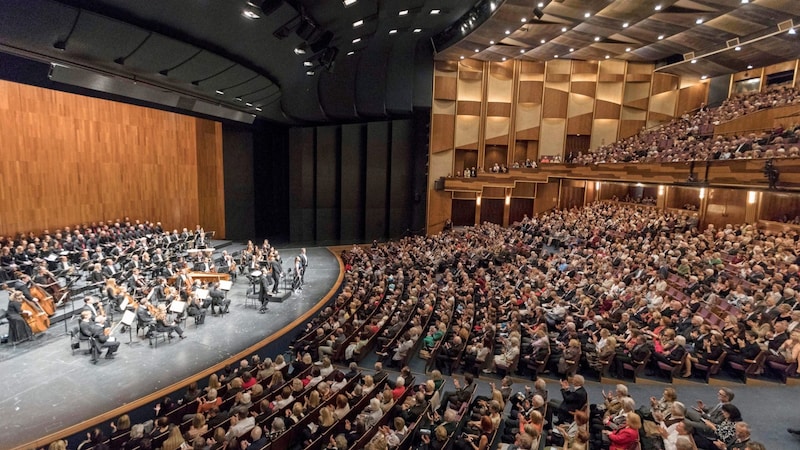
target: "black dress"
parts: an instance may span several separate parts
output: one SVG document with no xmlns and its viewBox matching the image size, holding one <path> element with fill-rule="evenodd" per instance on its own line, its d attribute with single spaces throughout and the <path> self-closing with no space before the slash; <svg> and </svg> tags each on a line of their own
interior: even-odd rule
<svg viewBox="0 0 800 450">
<path fill-rule="evenodd" d="M 22 316 L 22 306 L 19 302 L 13 301 L 9 301 L 7 313 L 7 317 L 9 329 L 9 338 L 10 342 L 20 342 L 31 338 L 33 334 L 29 326 Z"/>
</svg>

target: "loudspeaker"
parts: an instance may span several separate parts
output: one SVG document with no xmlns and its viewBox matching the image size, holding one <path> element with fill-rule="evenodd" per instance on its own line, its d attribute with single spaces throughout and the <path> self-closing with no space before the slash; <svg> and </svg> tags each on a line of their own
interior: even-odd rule
<svg viewBox="0 0 800 450">
<path fill-rule="evenodd" d="M 440 178 L 434 181 L 434 190 L 437 191 L 443 191 L 445 186 L 445 179 L 444 177 L 440 177 Z"/>
<path fill-rule="evenodd" d="M 538 19 L 540 19 L 542 18 L 544 14 L 542 10 L 541 9 L 537 7 L 538 8 L 534 8 L 533 12 L 534 16 Z"/>
<path fill-rule="evenodd" d="M 314 24 L 304 17 L 301 21 L 296 31 L 297 36 L 301 38 L 306 41 L 309 41 L 312 36 L 316 30 L 316 26 Z"/>
</svg>

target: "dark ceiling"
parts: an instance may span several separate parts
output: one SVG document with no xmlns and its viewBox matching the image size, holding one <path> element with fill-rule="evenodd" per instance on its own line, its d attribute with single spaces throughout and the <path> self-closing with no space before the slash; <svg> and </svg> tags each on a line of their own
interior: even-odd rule
<svg viewBox="0 0 800 450">
<path fill-rule="evenodd" d="M 531 0 L 392 0 L 358 0 L 348 6 L 344 0 L 90 0 L 3 0 L 0 4 L 0 51 L 53 65 L 50 69 L 50 79 L 183 110 L 241 121 L 251 121 L 257 116 L 284 123 L 313 123 L 359 121 L 407 115 L 416 107 L 431 105 L 432 60 L 465 57 L 489 60 L 508 58 L 548 60 L 554 57 L 597 60 L 607 57 L 658 63 L 660 70 L 686 75 L 719 75 L 800 57 L 800 35 L 788 34 L 800 20 L 800 0 L 663 0 L 545 0 L 541 5 Z M 481 11 L 462 32 L 461 23 L 477 10 Z M 695 52 L 696 63 L 684 60 L 685 54 Z M 305 47 L 305 55 L 294 52 L 297 47 Z"/>
</svg>

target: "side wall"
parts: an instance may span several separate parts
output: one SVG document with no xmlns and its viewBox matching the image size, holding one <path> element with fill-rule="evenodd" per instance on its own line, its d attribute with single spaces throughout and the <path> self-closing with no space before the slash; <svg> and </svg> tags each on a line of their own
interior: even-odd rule
<svg viewBox="0 0 800 450">
<path fill-rule="evenodd" d="M 0 219 L 0 234 L 54 229 L 86 222 L 124 218 L 161 221 L 168 228 L 203 224 L 207 230 L 216 230 L 218 237 L 224 236 L 225 228 L 221 164 L 222 147 L 221 127 L 213 122 L 188 116 L 4 81 L 0 81 L 0 140 L 2 147 L 0 166 L 0 200 L 4 206 Z"/>
</svg>

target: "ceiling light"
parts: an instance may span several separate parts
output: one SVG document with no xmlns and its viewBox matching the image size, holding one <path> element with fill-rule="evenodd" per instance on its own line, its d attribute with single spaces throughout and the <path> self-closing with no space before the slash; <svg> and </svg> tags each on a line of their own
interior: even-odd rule
<svg viewBox="0 0 800 450">
<path fill-rule="evenodd" d="M 567 27 L 562 27 L 561 31 L 562 33 L 567 31 Z"/>
<path fill-rule="evenodd" d="M 506 61 L 507 59 L 508 58 L 504 57 L 503 56 L 502 61 Z"/>
<path fill-rule="evenodd" d="M 570 52 L 574 52 L 574 48 L 570 48 L 569 51 Z"/>
<path fill-rule="evenodd" d="M 747 69 L 751 69 L 754 67 L 752 65 L 748 65 L 747 68 Z"/>
<path fill-rule="evenodd" d="M 519 20 L 523 23 L 526 23 L 527 22 L 527 18 L 523 17 Z"/>
<path fill-rule="evenodd" d="M 749 0 L 741 0 L 741 4 L 748 4 L 749 2 Z"/>
<path fill-rule="evenodd" d="M 347 56 L 351 56 L 354 55 L 355 51 L 349 51 L 347 54 Z"/>
<path fill-rule="evenodd" d="M 464 59 L 466 58 L 462 55 L 461 54 L 460 59 L 464 60 L 462 59 Z"/>
<path fill-rule="evenodd" d="M 262 111 L 262 109 L 263 108 L 259 107 L 254 108 L 258 111 Z"/>
<path fill-rule="evenodd" d="M 362 19 L 354 22 L 353 23 L 353 28 L 357 28 L 363 25 L 364 24 L 364 20 Z"/>
<path fill-rule="evenodd" d="M 422 29 L 420 28 L 415 28 L 413 31 L 413 33 L 418 33 L 422 32 Z"/>
<path fill-rule="evenodd" d="M 480 51 L 480 50 L 476 48 L 475 50 L 474 48 L 474 52 L 476 53 L 479 53 Z"/>
<path fill-rule="evenodd" d="M 395 34 L 399 31 L 397 29 L 393 29 L 389 31 L 389 34 Z"/>
<path fill-rule="evenodd" d="M 741 47 L 740 46 L 736 46 L 734 50 L 737 51 L 741 51 Z"/>
<path fill-rule="evenodd" d="M 597 35 L 594 39 L 595 42 L 599 42 L 600 41 L 600 37 L 598 36 Z"/>
<path fill-rule="evenodd" d="M 243 101 L 242 100 L 242 98 L 240 97 L 236 97 L 235 100 L 239 102 Z"/>
<path fill-rule="evenodd" d="M 216 94 L 220 95 L 224 95 L 224 92 L 220 90 L 216 90 Z"/>
<path fill-rule="evenodd" d="M 609 59 L 611 57 L 609 55 L 605 55 L 605 59 Z"/>
<path fill-rule="evenodd" d="M 404 16 L 408 15 L 409 11 L 406 9 L 407 10 L 402 10 L 398 12 L 399 17 L 400 16 Z"/>
<path fill-rule="evenodd" d="M 490 45 L 494 45 L 495 43 L 495 41 L 494 40 L 490 40 L 489 43 Z"/>
<path fill-rule="evenodd" d="M 520 49 L 520 53 L 523 54 L 527 51 L 524 49 Z"/>
<path fill-rule="evenodd" d="M 506 30 L 505 33 L 506 35 L 510 35 L 511 33 L 511 31 L 510 30 Z"/>
<path fill-rule="evenodd" d="M 247 105 L 245 106 L 252 107 L 253 105 L 253 104 L 249 102 L 244 103 Z"/>
<path fill-rule="evenodd" d="M 623 23 L 622 27 L 625 28 L 629 27 L 629 23 L 627 22 L 625 23 Z"/>
<path fill-rule="evenodd" d="M 659 35 L 658 38 L 658 40 L 663 40 L 665 36 L 663 35 Z"/>
<path fill-rule="evenodd" d="M 701 78 L 701 80 L 704 80 L 708 78 L 708 75 L 702 75 Z"/>
<path fill-rule="evenodd" d="M 260 15 L 253 11 L 248 9 L 246 9 L 242 11 L 242 15 L 247 18 L 250 19 L 259 19 Z"/>
<path fill-rule="evenodd" d="M 544 2 L 539 2 L 537 6 L 540 8 L 544 7 Z"/>
<path fill-rule="evenodd" d="M 313 76 L 315 75 L 315 71 L 313 70 L 308 70 L 306 73 L 307 76 Z"/>
<path fill-rule="evenodd" d="M 703 18 L 700 18 L 696 19 L 695 23 L 698 24 L 698 25 L 703 23 L 704 19 Z"/>
<path fill-rule="evenodd" d="M 496 3 L 491 1 L 490 6 L 491 11 L 495 11 L 496 7 Z"/>
<path fill-rule="evenodd" d="M 306 61 L 303 63 L 304 67 L 313 67 L 313 63 L 310 61 Z"/>
<path fill-rule="evenodd" d="M 540 42 L 541 44 L 545 44 L 546 42 L 546 40 L 545 39 L 541 39 Z"/>
<path fill-rule="evenodd" d="M 662 9 L 662 5 L 659 4 L 654 7 L 655 12 L 656 11 L 660 11 Z"/>
<path fill-rule="evenodd" d="M 303 55 L 307 53 L 307 45 L 304 43 L 303 43 L 295 48 L 294 49 L 294 53 L 297 55 Z"/>
<path fill-rule="evenodd" d="M 356 3 L 358 1 L 356 0 L 343 0 L 343 3 L 345 7 L 350 6 Z"/>
<path fill-rule="evenodd" d="M 554 58 L 557 59 L 559 58 L 559 55 L 554 55 Z"/>
<path fill-rule="evenodd" d="M 591 13 L 590 12 L 586 12 L 584 15 L 585 18 L 587 18 L 591 17 Z"/>
<path fill-rule="evenodd" d="M 625 50 L 626 52 L 630 52 L 632 50 L 631 47 L 627 47 Z"/>
<path fill-rule="evenodd" d="M 694 64 L 698 61 L 696 59 L 692 59 L 690 62 L 693 64 Z"/>
<path fill-rule="evenodd" d="M 792 29 L 789 29 L 788 34 L 792 35 L 796 34 L 796 32 L 794 28 L 790 28 Z"/>
<path fill-rule="evenodd" d="M 353 45 L 354 44 L 358 44 L 357 43 L 361 42 L 361 38 L 359 37 L 360 38 L 356 38 L 352 40 Z"/>
<path fill-rule="evenodd" d="M 439 9 L 432 9 L 430 12 L 431 15 L 437 15 L 441 13 L 441 10 Z"/>
</svg>

